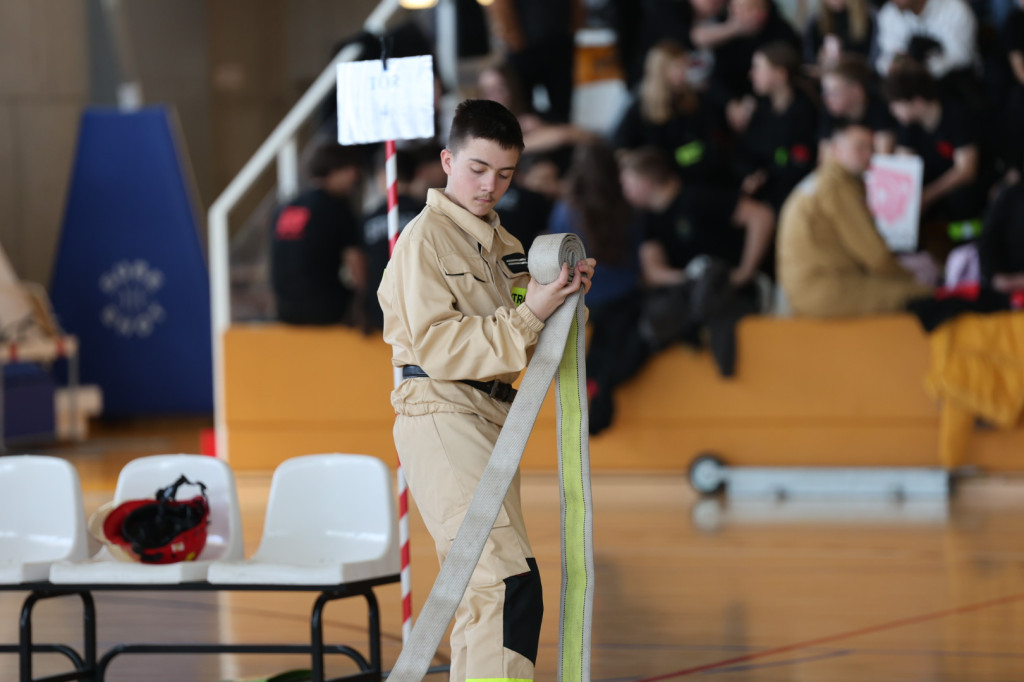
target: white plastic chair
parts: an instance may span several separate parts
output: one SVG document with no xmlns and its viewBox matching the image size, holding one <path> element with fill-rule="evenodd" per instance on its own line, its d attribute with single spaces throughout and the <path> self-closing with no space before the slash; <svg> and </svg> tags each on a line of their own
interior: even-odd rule
<svg viewBox="0 0 1024 682">
<path fill-rule="evenodd" d="M 90 545 L 87 532 L 79 476 L 74 466 L 65 460 L 48 456 L 21 455 L 0 457 L 0 584 L 14 584 L 47 580 L 52 563 L 63 561 L 80 561 L 88 558 Z"/>
<path fill-rule="evenodd" d="M 400 571 L 395 498 L 389 469 L 378 458 L 362 455 L 323 454 L 297 457 L 287 460 L 277 467 L 273 475 L 263 534 L 258 549 L 248 561 L 217 561 L 209 568 L 208 581 L 213 584 L 318 585 L 335 585 L 395 575 Z"/>
<path fill-rule="evenodd" d="M 233 471 L 224 461 L 214 457 L 195 455 L 160 455 L 140 458 L 130 462 L 120 471 L 114 498 L 115 505 L 133 499 L 153 498 L 157 490 L 167 487 L 183 475 L 193 482 L 200 481 L 205 485 L 210 507 L 206 544 L 196 561 L 157 565 L 120 561 L 104 548 L 94 558 L 77 562 L 67 561 L 54 564 L 50 572 L 50 582 L 61 584 L 170 584 L 205 580 L 212 561 L 244 558 L 241 517 Z"/>
</svg>

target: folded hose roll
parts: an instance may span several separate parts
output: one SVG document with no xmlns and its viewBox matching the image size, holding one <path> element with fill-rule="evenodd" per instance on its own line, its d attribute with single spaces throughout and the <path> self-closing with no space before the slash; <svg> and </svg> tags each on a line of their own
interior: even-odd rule
<svg viewBox="0 0 1024 682">
<path fill-rule="evenodd" d="M 396 664 L 388 677 L 389 682 L 421 682 L 464 594 L 513 479 L 552 378 L 557 374 L 558 453 L 562 518 L 562 576 L 558 679 L 564 682 L 590 682 L 590 655 L 593 591 L 592 509 L 590 483 L 584 337 L 585 314 L 582 289 L 571 296 L 548 318 L 482 477 L 445 561 Z M 545 285 L 558 279 L 563 264 L 569 264 L 571 274 L 576 263 L 586 257 L 582 242 L 575 234 L 537 236 L 529 252 L 529 269 L 532 277 Z"/>
</svg>

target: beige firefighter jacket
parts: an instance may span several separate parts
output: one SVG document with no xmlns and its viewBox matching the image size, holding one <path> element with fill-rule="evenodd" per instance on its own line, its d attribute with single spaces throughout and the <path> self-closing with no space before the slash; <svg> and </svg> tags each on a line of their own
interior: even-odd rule
<svg viewBox="0 0 1024 682">
<path fill-rule="evenodd" d="M 431 377 L 407 379 L 392 393 L 392 404 L 397 413 L 410 416 L 441 412 L 475 413 L 501 426 L 510 407 L 459 380 L 514 382 L 525 367 L 544 325 L 524 303 L 529 276 L 521 243 L 503 228 L 493 210 L 483 220 L 452 201 L 440 190 L 433 189 L 428 192 L 427 207 L 403 229 L 377 293 L 384 315 L 384 340 L 393 347 L 393 366 L 418 365 Z"/>
<path fill-rule="evenodd" d="M 779 280 L 793 310 L 798 315 L 822 316 L 865 315 L 902 310 L 908 300 L 930 294 L 930 287 L 918 284 L 912 274 L 902 268 L 878 232 L 868 206 L 866 191 L 862 179 L 849 173 L 833 160 L 828 160 L 794 190 L 783 206 L 780 217 L 777 251 Z"/>
</svg>

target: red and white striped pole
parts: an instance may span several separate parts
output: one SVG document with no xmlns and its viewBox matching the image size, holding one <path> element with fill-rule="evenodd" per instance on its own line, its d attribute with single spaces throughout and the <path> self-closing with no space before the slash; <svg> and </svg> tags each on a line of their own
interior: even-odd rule
<svg viewBox="0 0 1024 682">
<path fill-rule="evenodd" d="M 408 490 L 400 461 L 397 467 L 397 482 L 399 505 L 399 529 L 401 561 L 402 625 L 402 637 L 404 642 L 408 641 L 412 626 L 412 612 L 409 517 Z M 389 139 L 385 144 L 385 162 L 387 197 L 387 216 L 389 247 L 389 257 L 393 252 L 399 233 L 396 146 L 395 141 Z M 394 370 L 394 384 L 396 388 L 402 380 L 401 371 L 397 366 Z"/>
</svg>

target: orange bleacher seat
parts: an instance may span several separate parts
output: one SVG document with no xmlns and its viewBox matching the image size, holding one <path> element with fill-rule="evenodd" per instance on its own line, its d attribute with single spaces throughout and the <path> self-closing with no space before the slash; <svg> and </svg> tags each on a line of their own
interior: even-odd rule
<svg viewBox="0 0 1024 682">
<path fill-rule="evenodd" d="M 930 353 L 927 338 L 913 317 L 899 315 L 865 319 L 830 321 L 749 317 L 739 325 L 736 377 L 720 379 L 709 356 L 678 346 L 661 353 L 617 394 L 614 426 L 590 441 L 593 470 L 685 470 L 696 455 L 712 451 L 733 465 L 939 466 L 940 410 L 923 389 Z M 228 441 L 231 464 L 237 469 L 271 469 L 289 456 L 333 450 L 367 452 L 393 463 L 390 349 L 378 338 L 345 328 L 304 328 L 273 324 L 231 327 L 225 338 Z M 976 431 L 971 439 L 965 463 L 991 470 L 1023 470 L 1024 429 Z M 555 449 L 555 407 L 550 393 L 523 458 L 523 469 L 550 470 L 557 468 Z"/>
</svg>

